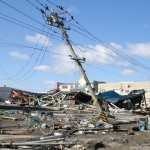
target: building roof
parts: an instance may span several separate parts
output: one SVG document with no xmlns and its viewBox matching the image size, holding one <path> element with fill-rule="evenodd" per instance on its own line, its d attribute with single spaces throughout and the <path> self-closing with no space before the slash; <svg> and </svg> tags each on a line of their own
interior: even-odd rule
<svg viewBox="0 0 150 150">
<path fill-rule="evenodd" d="M 27 93 L 33 96 L 39 97 L 44 94 L 46 93 L 36 93 L 27 91 L 21 90 L 15 88 L 7 87 L 0 87 L 0 101 L 4 101 L 9 99 L 12 91 L 13 90 L 24 93 Z"/>
<path fill-rule="evenodd" d="M 12 91 L 12 88 L 8 87 L 0 87 L 0 101 L 3 101 L 8 100 Z"/>
</svg>

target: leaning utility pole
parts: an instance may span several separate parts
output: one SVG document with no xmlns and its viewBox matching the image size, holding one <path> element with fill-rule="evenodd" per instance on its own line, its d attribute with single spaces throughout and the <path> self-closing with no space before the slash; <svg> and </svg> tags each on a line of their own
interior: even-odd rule
<svg viewBox="0 0 150 150">
<path fill-rule="evenodd" d="M 98 113 L 100 114 L 102 111 L 101 106 L 99 104 L 94 92 L 93 91 L 92 87 L 87 77 L 87 75 L 86 75 L 81 63 L 81 59 L 79 58 L 78 57 L 74 51 L 73 47 L 72 46 L 70 41 L 69 40 L 68 36 L 64 27 L 64 23 L 63 22 L 64 18 L 59 16 L 58 13 L 57 13 L 52 10 L 51 13 L 51 15 L 49 16 L 47 16 L 47 22 L 50 26 L 54 26 L 59 28 L 62 32 L 64 38 L 70 50 L 72 57 L 73 61 L 74 59 L 86 83 L 86 85 L 88 89 L 95 104 L 97 108 Z"/>
</svg>

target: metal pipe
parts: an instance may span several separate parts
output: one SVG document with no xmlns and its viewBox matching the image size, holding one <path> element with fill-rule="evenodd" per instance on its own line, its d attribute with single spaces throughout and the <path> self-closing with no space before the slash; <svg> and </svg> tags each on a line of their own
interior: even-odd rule
<svg viewBox="0 0 150 150">
<path fill-rule="evenodd" d="M 24 142 L 25 143 L 37 143 L 44 142 L 57 141 L 64 140 L 64 138 L 58 138 L 56 139 L 52 139 L 42 140 L 36 141 Z"/>
<path fill-rule="evenodd" d="M 0 143 L 0 145 L 4 146 L 8 145 L 12 146 L 10 145 L 15 146 L 23 146 L 32 145 L 30 146 L 39 145 L 73 145 L 77 143 L 73 142 L 64 142 L 60 143 L 56 142 L 58 143 L 54 142 L 40 143 L 21 143 L 13 142 L 15 143 L 11 142 L 7 142 L 9 143 Z"/>
<path fill-rule="evenodd" d="M 65 135 L 57 135 L 53 136 L 41 137 L 40 140 L 48 139 L 52 139 L 59 138 L 63 137 Z"/>
</svg>

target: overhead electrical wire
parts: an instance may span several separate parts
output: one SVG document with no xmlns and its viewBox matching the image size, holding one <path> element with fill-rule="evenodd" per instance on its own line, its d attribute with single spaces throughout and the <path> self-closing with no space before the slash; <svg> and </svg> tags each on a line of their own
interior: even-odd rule
<svg viewBox="0 0 150 150">
<path fill-rule="evenodd" d="M 142 64 L 136 60 L 132 58 L 126 54 L 125 55 L 122 51 L 120 52 L 113 48 L 112 46 L 108 45 L 104 45 L 104 43 L 99 43 L 101 44 L 108 49 L 112 51 L 122 58 L 122 59 L 131 63 L 134 65 L 139 66 L 139 67 L 144 69 L 148 71 L 150 71 L 150 68 Z M 89 39 L 93 40 L 94 42 L 94 40 L 83 34 L 78 31 L 77 31 L 73 29 L 73 30 L 82 35 L 88 38 Z"/>
<path fill-rule="evenodd" d="M 24 70 L 25 70 L 25 66 L 26 68 L 27 66 L 31 60 L 35 52 L 35 48 L 34 50 L 30 56 L 29 60 L 23 65 L 23 68 L 22 66 L 20 70 L 19 68 L 19 71 L 17 73 L 10 77 L 8 78 L 14 81 L 19 80 L 14 78 L 17 76 L 19 76 L 20 73 Z M 37 43 L 36 46 L 37 48 Z"/>
<path fill-rule="evenodd" d="M 91 40 L 95 42 L 97 42 L 97 40 L 94 36 L 91 36 L 91 38 L 88 36 L 82 33 L 81 32 L 71 28 L 72 30 L 82 35 Z M 84 32 L 87 31 L 85 32 L 91 35 L 88 31 L 84 28 L 75 20 L 73 16 L 72 17 L 68 11 L 65 11 L 68 13 L 72 20 L 73 20 L 83 28 L 84 29 L 82 29 L 78 27 L 78 29 L 79 29 Z M 137 66 L 139 66 L 139 64 L 138 65 L 136 60 L 135 59 L 136 62 L 137 63 L 133 62 L 134 59 L 128 59 L 128 57 L 123 57 L 123 55 L 121 55 L 125 61 L 129 62 Z M 111 50 L 118 55 L 120 55 L 120 53 L 119 53 L 114 50 L 113 49 L 115 48 L 108 46 L 110 45 L 105 46 L 107 45 L 104 45 L 104 43 L 101 43 L 101 44 Z M 63 7 L 61 7 L 51 2 L 51 5 L 52 4 L 58 8 L 61 8 L 59 9 L 64 10 Z M 145 67 L 145 66 L 141 66 L 140 64 L 140 67 L 144 68 L 143 67 L 145 68 L 143 69 L 148 69 L 146 68 Z M 135 70 L 141 73 L 144 73 L 145 75 L 145 73 L 138 70 Z M 107 59 L 107 61 L 112 61 L 108 59 Z M 114 57 L 117 57 L 115 56 L 111 55 Z M 51 1 L 47 0 L 48 1 L 50 2 Z M 94 39 L 92 38 L 94 37 Z"/>
<path fill-rule="evenodd" d="M 44 51 L 46 50 L 42 50 L 39 48 L 34 47 L 30 46 L 21 44 L 19 44 L 5 40 L 4 40 L 0 38 L 0 41 L 6 41 L 0 44 L 4 45 L 6 47 L 10 47 L 8 46 L 14 47 L 18 47 L 16 46 L 24 48 L 35 49 L 39 51 Z M 47 53 L 51 53 L 54 54 L 68 57 L 69 56 L 61 53 L 59 53 L 47 50 L 46 51 Z M 55 46 L 47 46 L 52 48 L 53 47 L 57 47 L 61 45 L 57 45 Z M 5 42 L 6 42 L 6 43 L 5 44 Z M 64 45 L 64 44 L 63 43 L 63 45 Z"/>
<path fill-rule="evenodd" d="M 23 71 L 29 62 L 29 61 L 26 63 L 26 65 L 25 65 L 19 70 L 20 71 L 15 74 L 16 74 L 10 77 L 9 77 L 9 79 L 15 80 L 14 77 L 18 76 L 19 73 Z M 29 27 L 36 28 L 32 26 L 17 20 L 17 19 L 14 19 L 15 18 L 9 17 L 10 16 L 4 15 L 4 14 L 0 13 L 2 15 L 6 16 L 7 17 L 16 21 L 18 21 L 19 23 L 22 23 L 29 26 Z M 36 31 L 30 28 L 27 27 L 19 24 L 13 21 L 10 21 L 10 20 L 3 18 L 4 19 L 6 20 L 14 23 L 21 26 L 29 29 L 33 31 Z M 32 57 L 35 51 L 34 51 L 30 58 L 32 58 Z M 41 30 L 37 28 L 36 29 Z M 50 34 L 47 32 L 47 34 Z M 42 31 L 43 33 L 44 31 Z M 1 17 L 2 18 L 2 17 Z M 55 35 L 54 35 L 55 36 Z M 58 37 L 58 36 L 57 36 Z M 60 38 L 60 37 L 59 37 Z M 35 48 L 34 48 L 35 49 Z M 30 60 L 30 59 L 29 60 Z"/>
<path fill-rule="evenodd" d="M 72 45 L 76 44 L 78 48 L 79 49 L 83 52 L 87 52 L 93 54 L 91 55 L 97 56 L 96 53 L 94 53 L 87 51 L 82 50 L 82 48 L 85 48 L 87 49 L 87 48 L 97 52 L 102 53 L 108 56 L 110 56 L 116 58 L 118 57 L 119 59 L 118 55 L 112 55 L 101 51 L 87 46 L 80 45 L 78 44 L 80 43 L 76 43 L 71 40 L 70 41 L 70 37 L 68 37 L 70 42 L 72 43 Z M 118 65 L 119 66 L 123 66 L 124 68 L 128 68 L 140 73 L 145 74 L 143 75 L 148 75 L 149 77 L 150 74 L 144 72 L 140 70 L 135 69 L 135 66 L 134 68 L 132 67 L 127 66 L 129 67 L 126 66 L 126 65 L 116 62 L 114 61 L 116 60 L 113 61 L 109 59 L 103 57 L 101 55 L 101 58 L 103 58 L 103 59 L 108 61 L 109 62 L 113 63 L 114 65 L 114 63 Z M 106 66 L 106 63 L 102 63 L 105 64 Z M 81 48 L 79 46 L 83 47 Z M 74 47 L 76 50 L 75 46 Z"/>
<path fill-rule="evenodd" d="M 25 74 L 18 79 L 17 80 L 21 82 L 27 80 L 28 79 L 35 74 L 37 70 L 34 70 L 33 69 L 33 66 L 34 68 L 39 59 L 41 55 L 41 53 L 42 51 L 41 51 L 36 59 L 35 63 L 33 64 L 31 69 Z M 47 48 L 47 45 L 44 50 L 44 52 L 41 60 L 38 65 L 39 66 L 42 62 L 44 58 Z M 29 74 L 29 73 L 33 70 L 33 72 L 27 77 L 25 79 L 21 79 L 24 77 Z M 41 49 L 42 50 L 43 50 L 44 46 L 46 42 L 46 38 L 44 42 L 44 43 Z"/>
<path fill-rule="evenodd" d="M 49 0 L 45 0 L 54 6 L 58 8 L 59 8 L 59 6 Z"/>
<path fill-rule="evenodd" d="M 18 25 L 22 27 L 30 30 L 36 32 L 41 32 L 42 30 L 36 27 L 32 26 L 28 24 L 18 20 L 14 18 L 9 16 L 2 13 L 0 13 L 0 15 L 3 15 L 5 17 L 0 16 L 0 19 L 2 19 L 12 23 Z M 57 35 L 53 35 L 54 37 L 53 38 L 59 41 L 62 41 L 62 38 L 61 37 Z M 43 34 L 45 35 L 49 32 L 44 31 L 43 30 Z M 52 33 L 49 33 L 50 36 Z M 7 19 L 8 17 L 10 19 Z M 55 33 L 54 30 L 53 33 Z M 7 18 L 5 18 L 6 16 Z"/>
<path fill-rule="evenodd" d="M 41 50 L 44 49 L 44 52 L 40 62 L 39 62 L 38 66 L 40 66 L 42 63 L 44 59 L 46 52 L 46 51 L 48 47 L 48 43 L 49 44 L 48 42 L 46 46 L 45 43 L 46 45 L 47 38 L 45 38 L 44 43 L 41 49 Z M 22 75 L 20 79 L 31 72 L 33 70 L 33 66 L 34 68 L 39 59 L 41 55 L 41 53 L 40 53 L 36 60 L 37 61 L 33 64 L 31 69 L 23 76 Z M 28 79 L 35 74 L 37 70 L 34 70 L 28 77 L 22 80 L 19 81 L 24 81 Z M 51 39 L 53 35 L 52 35 L 50 39 Z M 46 37 L 47 37 L 47 36 L 46 35 Z"/>
<path fill-rule="evenodd" d="M 80 26 L 82 28 L 80 28 L 76 26 L 78 29 L 86 33 L 91 36 L 92 38 L 74 29 L 72 30 L 88 38 L 89 39 L 91 39 L 92 41 L 96 41 L 100 43 L 101 44 L 115 53 L 121 57 L 123 57 L 121 58 L 133 64 L 134 65 L 139 66 L 139 67 L 144 69 L 148 71 L 150 71 L 150 68 L 144 65 L 128 55 L 122 51 L 120 52 L 116 49 L 110 45 L 99 39 L 93 35 L 86 29 L 75 19 L 74 18 L 68 11 L 64 11 L 70 16 L 72 20 L 74 20 L 76 24 Z M 57 5 L 49 0 L 46 0 L 53 5 L 61 10 L 64 10 L 64 8 L 60 6 Z M 93 39 L 92 39 L 93 38 L 95 38 Z"/>
<path fill-rule="evenodd" d="M 150 68 L 142 64 L 136 60 L 124 53 L 119 52 L 119 51 L 110 45 L 97 38 L 88 31 L 73 18 L 75 17 L 71 16 L 71 15 L 67 10 L 66 12 L 68 13 L 72 20 L 73 20 L 82 28 L 77 27 L 77 29 L 81 30 L 79 31 L 77 30 L 72 28 L 72 30 L 93 41 L 98 42 L 104 46 L 118 55 L 124 60 L 129 62 L 148 71 L 150 71 Z M 1 2 L 11 8 L 17 11 L 27 17 L 35 21 L 39 24 L 43 26 L 44 25 L 31 17 L 27 15 L 21 11 L 20 11 L 12 6 L 8 4 L 2 0 L 0 0 L 0 2 Z M 40 10 L 43 10 L 39 8 L 28 0 L 25 0 L 31 4 L 42 13 L 46 15 L 46 12 Z M 61 10 L 64 10 L 63 7 L 59 6 L 55 4 L 49 0 L 46 0 L 50 3 Z M 36 0 L 38 3 L 46 9 L 49 10 L 48 6 L 47 5 L 45 6 L 37 0 Z M 51 29 L 51 30 L 60 35 L 59 33 Z M 45 53 L 50 51 L 47 51 L 47 48 L 46 51 L 43 52 Z M 83 34 L 85 33 L 86 33 L 89 35 Z M 85 32 L 83 33 L 82 33 L 80 31 Z M 37 48 L 36 49 L 37 51 Z M 43 58 L 44 60 L 44 57 Z"/>
<path fill-rule="evenodd" d="M 28 0 L 25 0 L 39 11 L 44 14 L 46 13 L 41 9 L 39 8 L 38 7 Z"/>
<path fill-rule="evenodd" d="M 126 65 L 115 61 L 115 60 L 108 59 L 102 56 L 100 58 L 102 58 L 102 59 L 107 61 L 110 62 L 110 63 L 102 63 L 101 61 L 101 64 L 110 65 L 111 62 L 111 66 L 113 62 L 113 65 L 114 63 L 116 67 L 123 66 L 125 68 L 129 68 L 137 72 L 141 73 L 145 75 L 150 75 L 150 72 L 149 74 L 140 70 L 137 70 L 134 66 L 134 68 L 130 66 L 126 66 Z M 89 51 L 82 50 L 82 48 L 78 47 L 77 48 L 84 53 L 86 52 L 91 54 L 99 58 L 99 55 L 98 54 L 98 57 L 96 53 L 93 53 Z M 114 55 L 112 55 L 99 51 L 95 50 L 97 49 L 90 48 L 93 50 L 97 51 L 98 52 L 102 53 L 109 56 L 116 58 Z M 89 47 L 85 47 L 88 48 L 90 49 Z M 117 65 L 119 66 L 116 66 Z"/>
<path fill-rule="evenodd" d="M 50 11 L 47 5 L 44 6 L 42 3 L 37 0 L 34 0 L 41 5 L 41 6 L 45 8 L 45 10 L 46 10 Z M 28 0 L 28 1 L 29 1 L 30 0 Z M 35 5 L 35 7 L 36 7 L 36 6 Z"/>
<path fill-rule="evenodd" d="M 93 40 L 93 41 L 97 40 L 97 42 L 98 42 L 104 46 L 105 47 L 112 51 L 118 55 L 123 59 L 131 63 L 144 69 L 150 71 L 150 68 L 144 65 L 133 58 L 128 55 L 122 51 L 120 52 L 116 49 L 110 45 L 106 43 L 92 35 L 87 31 L 95 40 L 94 40 L 90 38 L 86 35 L 85 35 L 82 33 L 78 31 L 73 29 L 73 31 L 74 31 L 88 38 L 89 39 Z"/>
<path fill-rule="evenodd" d="M 42 3 L 37 0 L 34 0 L 41 5 L 43 7 L 45 8 L 43 9 L 50 11 L 50 10 L 46 4 L 45 7 Z M 38 7 L 36 5 L 32 5 L 36 8 Z M 27 1 L 28 1 L 29 0 L 27 0 Z M 46 13 L 45 14 L 46 16 Z M 47 20 L 46 19 L 46 21 L 47 21 Z"/>
<path fill-rule="evenodd" d="M 68 55 L 63 54 L 55 52 L 53 52 L 46 50 L 47 48 L 48 47 L 44 48 L 46 49 L 44 50 L 37 48 L 23 45 L 18 45 L 21 46 L 26 46 L 24 47 L 35 49 L 39 51 L 43 51 L 44 53 L 43 57 L 42 55 L 42 61 L 39 61 L 41 62 L 39 63 L 40 65 L 43 60 L 46 52 L 48 52 L 54 54 L 68 57 Z M 21 80 L 22 77 L 23 77 L 29 73 L 31 72 L 31 70 L 29 71 L 25 74 L 22 76 L 21 75 L 21 78 L 13 79 L 13 78 L 7 75 L 7 78 L 2 78 L 5 80 L 9 80 L 7 79 L 17 82 L 21 82 L 26 80 L 30 78 L 36 71 L 35 71 L 30 75 L 26 78 Z M 3 41 L 5 40 L 0 39 L 0 42 L 2 40 Z M 6 44 L 5 42 L 4 44 Z M 16 47 L 16 44 L 15 45 Z"/>
<path fill-rule="evenodd" d="M 4 1 L 0 0 L 0 2 L 4 3 L 6 5 L 10 7 L 18 12 L 35 21 L 38 23 L 36 20 L 27 15 L 26 14 L 13 7 L 14 7 L 6 3 Z M 3 18 L 4 19 L 8 21 L 10 21 L 10 20 L 7 19 L 5 18 Z M 11 22 L 16 23 L 16 22 L 14 22 L 11 20 Z M 58 33 L 54 31 L 54 33 Z M 44 57 L 42 57 L 42 61 Z M 20 24 L 18 24 L 19 26 Z M 25 26 L 22 26 L 25 27 Z M 39 10 L 41 10 L 39 9 Z M 40 23 L 40 24 L 42 24 Z M 43 12 L 42 12 L 43 13 Z M 2 17 L 1 18 L 2 18 Z M 30 27 L 31 27 L 31 26 Z M 26 27 L 27 28 L 27 27 Z M 28 28 L 29 29 L 29 28 Z M 23 68 L 24 68 L 24 67 Z M 22 69 L 21 70 L 22 70 Z"/>
<path fill-rule="evenodd" d="M 35 19 L 31 17 L 23 12 L 10 5 L 2 0 L 0 0 L 0 2 L 4 4 L 10 8 L 25 16 L 30 19 L 43 26 L 44 26 L 44 25 Z"/>
<path fill-rule="evenodd" d="M 15 43 L 10 41 L 6 40 L 0 38 L 0 41 L 3 41 L 3 43 L 0 43 L 6 45 L 6 47 L 9 46 L 7 47 L 12 46 L 13 47 L 17 46 L 26 48 L 35 49 L 39 51 L 44 51 L 46 50 L 42 50 L 39 48 L 34 47 L 22 44 Z M 60 53 L 47 50 L 46 51 L 46 52 L 58 55 L 65 56 L 67 57 L 68 55 Z M 60 46 L 60 44 L 58 45 L 52 46 L 47 46 L 52 48 L 53 46 L 53 48 L 56 47 Z M 61 44 L 61 45 L 65 45 L 63 44 Z"/>
<path fill-rule="evenodd" d="M 79 21 L 78 23 L 71 14 L 67 11 L 66 12 L 68 13 L 72 20 L 74 20 L 76 24 L 78 24 L 81 28 L 82 26 L 82 29 L 78 27 L 78 29 L 80 29 L 82 31 L 86 31 L 86 33 L 87 33 L 92 37 L 95 39 L 92 39 L 86 35 L 85 35 L 82 33 L 74 29 L 73 30 L 86 37 L 89 39 L 93 40 L 93 41 L 97 40 L 99 42 L 104 46 L 111 50 L 122 57 L 123 57 L 123 59 L 128 61 L 135 65 L 137 65 L 142 68 L 147 70 L 150 71 L 150 68 L 142 64 L 136 60 L 126 54 L 122 52 L 118 52 L 118 50 L 117 50 L 113 47 L 99 39 L 93 35 L 86 29 L 80 24 L 79 25 Z M 51 4 L 52 4 L 58 8 L 61 8 L 59 9 L 64 10 L 63 7 L 58 6 L 55 4 L 51 2 Z M 50 0 L 46 0 L 48 1 Z"/>
<path fill-rule="evenodd" d="M 1 72 L 7 76 L 8 79 L 9 77 L 9 76 L 6 71 L 5 68 L 1 62 L 0 60 L 0 66 Z M 7 79 L 0 77 L 0 79 L 5 80 Z"/>
<path fill-rule="evenodd" d="M 86 65 L 92 67 L 92 68 L 96 68 L 102 71 L 112 74 L 116 76 L 118 76 L 122 77 L 122 76 L 116 73 L 103 69 L 98 66 L 95 66 L 88 63 L 85 63 Z"/>
<path fill-rule="evenodd" d="M 33 18 L 21 11 L 10 5 L 2 0 L 0 0 L 0 2 L 4 4 L 10 8 L 25 16 L 26 17 L 35 22 L 42 26 L 44 26 L 44 24 Z M 49 29 L 53 31 L 53 32 L 58 34 L 61 35 L 61 34 L 52 29 L 48 27 L 47 28 Z"/>
<path fill-rule="evenodd" d="M 26 68 L 27 66 L 33 57 L 36 51 L 35 49 L 34 48 L 34 50 L 30 56 L 29 60 L 25 63 L 25 64 L 16 74 L 11 77 L 13 79 L 17 76 L 24 70 L 25 70 L 25 66 Z M 40 41 L 43 34 L 43 32 L 45 28 L 45 26 L 44 26 L 39 38 L 36 44 L 35 48 L 36 48 L 37 48 L 39 41 Z M 24 77 L 27 73 L 24 75 L 19 78 L 20 79 L 22 77 Z M 40 56 L 42 51 L 40 51 L 39 56 Z M 34 66 L 36 63 L 35 61 Z M 17 78 L 16 80 L 18 80 Z M 42 50 L 42 49 L 41 48 L 41 50 Z"/>
<path fill-rule="evenodd" d="M 43 15 L 44 11 L 41 11 L 42 10 L 40 9 L 27 0 L 27 2 L 28 2 L 37 9 L 40 10 L 40 12 L 42 12 Z M 26 66 L 26 64 L 19 72 L 19 74 L 21 70 L 22 71 Z M 38 61 L 39 57 L 36 59 L 36 63 Z M 33 54 L 35 52 L 34 50 Z M 28 64 L 28 63 L 29 62 L 25 63 Z M 30 72 L 29 70 L 28 74 Z M 27 74 L 26 72 L 25 76 Z M 43 56 L 42 59 L 44 58 Z M 17 75 L 13 76 L 14 77 Z M 42 32 L 43 32 L 43 31 L 42 30 Z M 46 50 L 46 49 L 45 48 L 45 50 Z M 39 55 L 40 57 L 40 54 Z M 33 56 L 33 55 L 32 54 L 32 56 Z M 31 58 L 31 57 L 30 56 L 30 58 Z M 35 65 L 35 64 L 34 63 L 34 65 Z M 18 76 L 18 73 L 17 74 Z M 22 75 L 22 77 L 23 77 L 23 76 Z"/>
</svg>

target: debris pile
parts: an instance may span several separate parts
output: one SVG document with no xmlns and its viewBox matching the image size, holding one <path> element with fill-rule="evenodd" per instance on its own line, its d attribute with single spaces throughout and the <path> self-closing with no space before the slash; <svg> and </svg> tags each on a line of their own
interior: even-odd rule
<svg viewBox="0 0 150 150">
<path fill-rule="evenodd" d="M 62 149 L 66 150 L 73 149 L 107 149 L 111 148 L 116 150 L 122 148 L 125 144 L 132 149 L 139 148 L 137 145 L 138 136 L 146 137 L 143 147 L 149 147 L 148 143 L 150 139 L 149 135 L 150 129 L 150 118 L 149 116 L 150 112 L 148 108 L 142 108 L 134 110 L 126 107 L 122 108 L 123 105 L 114 105 L 120 103 L 124 103 L 125 99 L 120 99 L 116 102 L 110 101 L 107 100 L 111 99 L 111 101 L 114 97 L 105 96 L 101 97 L 98 102 L 102 106 L 103 112 L 99 115 L 96 111 L 96 107 L 92 103 L 91 96 L 85 93 L 81 92 L 71 92 L 67 93 L 56 91 L 55 92 L 44 94 L 37 96 L 30 94 L 30 96 L 24 95 L 23 97 L 30 99 L 27 106 L 20 106 L 12 104 L 7 104 L 8 109 L 4 109 L 5 104 L 1 109 L 0 116 L 1 124 L 0 128 L 1 132 L 0 139 L 0 148 L 19 149 Z M 17 93 L 13 91 L 13 96 L 11 94 L 11 98 Z M 133 138 L 133 141 L 129 139 Z M 139 100 L 141 101 L 143 97 Z"/>
</svg>

